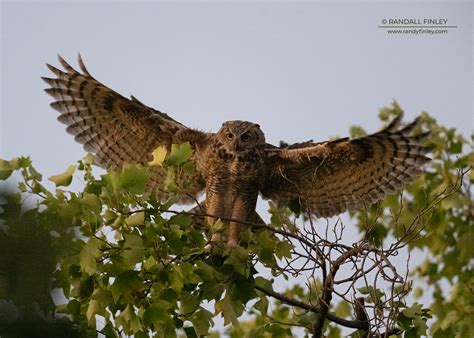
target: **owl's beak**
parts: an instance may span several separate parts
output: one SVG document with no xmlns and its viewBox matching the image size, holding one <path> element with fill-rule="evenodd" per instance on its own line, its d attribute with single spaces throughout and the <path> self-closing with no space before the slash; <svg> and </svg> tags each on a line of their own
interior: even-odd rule
<svg viewBox="0 0 474 338">
<path fill-rule="evenodd" d="M 243 146 L 242 148 L 242 142 L 240 140 L 236 140 L 234 143 L 234 145 L 235 151 L 239 151 L 242 150 Z"/>
</svg>

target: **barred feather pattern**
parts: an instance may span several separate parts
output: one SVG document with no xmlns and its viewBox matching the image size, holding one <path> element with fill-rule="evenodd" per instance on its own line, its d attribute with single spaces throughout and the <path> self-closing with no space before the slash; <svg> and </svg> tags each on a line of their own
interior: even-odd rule
<svg viewBox="0 0 474 338">
<path fill-rule="evenodd" d="M 271 164 L 262 192 L 262 196 L 274 200 L 281 205 L 296 205 L 308 213 L 320 217 L 332 217 L 345 211 L 366 207 L 401 189 L 405 183 L 409 182 L 422 173 L 421 166 L 431 160 L 424 155 L 429 151 L 419 144 L 429 133 L 413 133 L 420 121 L 419 119 L 399 130 L 402 115 L 398 115 L 384 130 L 374 134 L 351 140 L 347 138 L 327 142 L 308 144 L 302 147 L 273 149 L 269 150 L 268 160 Z"/>
<path fill-rule="evenodd" d="M 143 104 L 135 98 L 129 99 L 124 97 L 96 80 L 88 71 L 80 55 L 78 61 L 81 72 L 77 71 L 60 56 L 58 58 L 63 70 L 47 64 L 48 69 L 54 74 L 55 78 L 41 77 L 50 87 L 44 90 L 56 100 L 50 106 L 60 113 L 57 120 L 67 126 L 66 131 L 74 136 L 75 140 L 83 145 L 85 150 L 93 154 L 95 163 L 104 168 L 121 168 L 125 162 L 145 165 L 152 160 L 152 151 L 159 146 L 164 146 L 170 149 L 171 144 L 185 142 L 186 138 L 178 137 L 186 134 L 190 129 L 161 112 Z M 161 187 L 166 173 L 161 167 L 150 167 L 152 174 L 149 184 L 161 197 L 165 197 Z M 195 195 L 204 188 L 202 184 L 189 193 Z"/>
<path fill-rule="evenodd" d="M 128 161 L 146 165 L 152 158 L 151 152 L 160 145 L 170 149 L 173 143 L 191 142 L 194 150 L 193 159 L 197 172 L 193 188 L 183 194 L 182 202 L 193 201 L 203 190 L 207 189 L 205 208 L 208 215 L 206 222 L 211 223 L 217 219 L 231 218 L 240 222 L 251 222 L 256 220 L 255 204 L 259 193 L 265 198 L 271 199 L 283 206 L 296 206 L 308 214 L 320 217 L 330 217 L 348 210 L 363 208 L 401 189 L 403 185 L 422 173 L 422 166 L 431 159 L 425 156 L 428 150 L 420 144 L 428 134 L 420 131 L 419 119 L 401 128 L 402 115 L 398 116 L 381 131 L 367 136 L 353 139 L 345 138 L 315 144 L 312 140 L 293 144 L 282 143 L 279 147 L 266 143 L 264 134 L 259 125 L 246 121 L 226 121 L 217 133 L 205 133 L 187 127 L 161 112 L 145 105 L 133 97 L 126 98 L 96 80 L 86 68 L 80 56 L 78 60 L 81 71 L 76 70 L 59 55 L 59 61 L 63 69 L 46 65 L 55 77 L 42 79 L 49 85 L 45 91 L 56 100 L 50 105 L 60 113 L 58 120 L 67 126 L 66 130 L 89 152 L 94 153 L 95 163 L 105 168 L 120 168 Z M 166 171 L 160 167 L 151 167 L 152 173 L 149 185 L 162 198 L 167 197 L 162 187 Z M 228 245 L 238 244 L 241 223 L 229 222 Z"/>
</svg>

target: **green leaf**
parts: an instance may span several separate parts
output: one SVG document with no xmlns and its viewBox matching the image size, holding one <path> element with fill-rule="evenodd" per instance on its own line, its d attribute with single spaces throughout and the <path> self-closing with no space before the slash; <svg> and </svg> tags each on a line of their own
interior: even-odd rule
<svg viewBox="0 0 474 338">
<path fill-rule="evenodd" d="M 176 175 L 174 171 L 170 167 L 167 171 L 167 174 L 163 183 L 164 190 L 167 192 L 172 193 L 178 193 L 180 189 L 176 183 Z"/>
<path fill-rule="evenodd" d="M 145 218 L 145 212 L 143 211 L 138 211 L 140 212 L 136 212 L 126 218 L 124 222 L 128 227 L 132 227 L 144 224 Z"/>
<path fill-rule="evenodd" d="M 147 167 L 142 167 L 137 165 L 125 164 L 121 171 L 112 171 L 107 174 L 102 176 L 105 181 L 109 184 L 117 191 L 124 190 L 132 193 L 133 194 L 142 194 L 144 191 L 149 177 L 149 173 Z"/>
<path fill-rule="evenodd" d="M 187 262 L 183 262 L 178 267 L 184 280 L 185 284 L 196 284 L 202 281 L 200 277 L 196 272 L 195 274 L 196 267 L 194 267 L 191 263 Z"/>
<path fill-rule="evenodd" d="M 239 324 L 236 313 L 234 307 L 234 303 L 233 305 L 230 299 L 230 298 L 226 293 L 226 296 L 215 304 L 215 309 L 216 313 L 222 313 L 222 314 L 224 318 L 224 325 L 227 325 L 231 323 L 235 326 L 238 326 Z"/>
<path fill-rule="evenodd" d="M 145 249 L 142 238 L 137 235 L 132 235 L 124 234 L 125 240 L 123 246 L 124 251 L 122 255 L 128 263 L 134 265 L 142 260 Z"/>
<path fill-rule="evenodd" d="M 127 166 L 122 170 L 121 175 L 121 184 L 122 188 L 135 194 L 140 194 L 144 192 L 145 188 L 147 182 L 149 177 L 149 173 L 146 168 L 133 165 Z"/>
<path fill-rule="evenodd" d="M 61 186 L 67 186 L 71 183 L 72 179 L 72 176 L 75 170 L 76 166 L 74 165 L 70 165 L 66 171 L 61 174 L 55 175 L 48 178 L 51 181 L 55 183 L 56 187 Z"/>
<path fill-rule="evenodd" d="M 338 338 L 342 337 L 341 329 L 338 327 L 336 327 L 332 326 L 334 327 L 329 327 L 329 333 L 327 337 L 328 338 Z"/>
<path fill-rule="evenodd" d="M 272 338 L 283 338 L 292 336 L 291 334 L 291 330 L 290 330 L 286 327 L 282 325 L 274 323 L 273 323 L 266 326 L 265 331 L 269 333 Z"/>
<path fill-rule="evenodd" d="M 14 170 L 16 170 L 20 168 L 20 159 L 18 158 L 14 158 L 8 161 L 3 159 L 0 159 L 0 180 L 4 180 L 8 179 Z"/>
<path fill-rule="evenodd" d="M 213 224 L 211 225 L 210 230 L 210 234 L 212 234 L 216 233 L 220 231 L 224 228 L 224 223 L 220 220 L 222 219 L 217 219 L 217 221 Z"/>
<path fill-rule="evenodd" d="M 103 312 L 103 308 L 98 300 L 91 300 L 88 305 L 87 307 L 86 316 L 89 323 L 89 324 L 94 323 L 95 323 L 95 314 L 102 314 Z"/>
<path fill-rule="evenodd" d="M 247 278 L 249 272 L 248 259 L 248 251 L 242 247 L 238 246 L 235 246 L 230 249 L 230 254 L 228 258 L 224 261 L 223 265 L 231 267 L 233 271 L 234 271 Z"/>
<path fill-rule="evenodd" d="M 163 300 L 154 300 L 152 304 L 145 310 L 143 317 L 144 322 L 147 326 L 154 324 L 155 328 L 159 328 L 165 324 L 172 323 L 172 319 L 169 310 L 175 306 L 171 303 Z"/>
<path fill-rule="evenodd" d="M 70 314 L 75 315 L 79 315 L 81 308 L 80 310 L 81 305 L 79 301 L 75 299 L 73 299 L 69 301 L 67 305 L 67 312 Z"/>
<path fill-rule="evenodd" d="M 375 289 L 375 288 L 371 286 L 369 286 L 365 287 L 357 288 L 357 289 L 361 294 L 365 295 L 369 295 L 369 297 L 366 297 L 366 300 L 372 303 L 377 303 L 378 300 L 384 295 L 382 291 L 379 289 Z"/>
<path fill-rule="evenodd" d="M 215 276 L 215 272 L 214 268 L 210 265 L 201 260 L 200 260 L 196 262 L 197 269 L 194 271 L 205 281 L 213 281 L 216 279 Z"/>
<path fill-rule="evenodd" d="M 77 293 L 78 298 L 89 298 L 92 294 L 94 290 L 94 278 L 91 276 L 86 277 L 88 278 L 84 278 L 80 280 L 77 290 L 74 291 Z"/>
<path fill-rule="evenodd" d="M 273 280 L 270 280 L 259 276 L 255 278 L 255 285 L 257 285 L 260 287 L 264 288 L 268 290 L 273 291 L 272 284 L 273 286 Z"/>
<path fill-rule="evenodd" d="M 127 270 L 116 278 L 113 284 L 110 289 L 112 294 L 114 301 L 117 302 L 121 296 L 127 296 L 131 294 L 131 292 L 139 286 L 143 286 L 141 280 L 138 275 L 138 271 Z"/>
<path fill-rule="evenodd" d="M 189 226 L 192 220 L 192 219 L 191 215 L 187 215 L 181 214 L 179 215 L 174 215 L 170 218 L 169 223 L 174 225 L 178 225 L 181 227 L 185 227 Z"/>
<path fill-rule="evenodd" d="M 265 316 L 268 312 L 268 308 L 269 304 L 268 298 L 266 296 L 262 295 L 259 300 L 255 303 L 254 307 L 259 310 L 261 314 Z"/>
<path fill-rule="evenodd" d="M 154 337 L 159 338 L 175 338 L 177 337 L 175 328 L 174 324 L 170 323 L 169 324 L 163 325 L 159 327 L 159 329 Z"/>
<path fill-rule="evenodd" d="M 13 171 L 19 169 L 19 160 L 18 158 L 14 158 L 8 161 L 3 159 L 0 159 L 0 180 L 5 180 L 11 175 Z"/>
<path fill-rule="evenodd" d="M 371 227 L 370 231 L 367 232 L 366 236 L 374 245 L 379 246 L 383 243 L 383 241 L 387 235 L 389 233 L 388 232 L 387 228 L 383 225 L 379 223 L 376 223 L 375 225 Z"/>
<path fill-rule="evenodd" d="M 125 332 L 130 335 L 135 333 L 141 330 L 143 326 L 139 318 L 136 314 L 132 304 L 128 304 L 126 308 L 115 318 L 116 324 L 118 327 L 122 326 Z"/>
<path fill-rule="evenodd" d="M 194 295 L 192 295 L 189 293 L 185 291 L 181 293 L 180 306 L 181 314 L 186 316 L 192 313 L 196 310 L 197 306 L 199 303 L 199 298 Z"/>
<path fill-rule="evenodd" d="M 105 318 L 106 309 L 107 305 L 112 300 L 110 296 L 110 292 L 99 287 L 96 287 L 93 292 L 90 298 L 90 301 L 87 308 L 86 316 L 88 320 L 89 324 L 95 323 L 95 315 L 97 314 Z"/>
<path fill-rule="evenodd" d="M 335 309 L 335 313 L 338 317 L 345 318 L 350 316 L 352 312 L 352 308 L 349 304 L 348 302 L 342 301 L 340 302 L 339 302 Z"/>
<path fill-rule="evenodd" d="M 32 179 L 40 181 L 41 179 L 42 181 L 42 175 L 38 172 L 36 171 L 34 167 L 33 168 L 32 166 L 28 168 L 29 173 Z"/>
<path fill-rule="evenodd" d="M 149 166 L 163 166 L 163 163 L 165 159 L 167 152 L 166 148 L 163 146 L 159 146 L 152 152 L 153 160 L 149 162 L 148 163 Z"/>
<path fill-rule="evenodd" d="M 30 158 L 28 157 L 19 157 L 11 160 L 11 161 L 16 160 L 17 160 L 17 164 L 16 168 L 27 168 L 31 166 L 32 164 L 32 162 Z"/>
<path fill-rule="evenodd" d="M 144 262 L 143 266 L 146 270 L 150 270 L 156 267 L 157 263 L 156 259 L 152 256 L 148 256 L 150 257 Z"/>
<path fill-rule="evenodd" d="M 367 134 L 365 130 L 362 127 L 358 126 L 351 126 L 349 132 L 351 138 L 355 138 L 364 136 Z"/>
<path fill-rule="evenodd" d="M 443 330 L 440 328 L 436 330 L 433 335 L 433 338 L 454 338 L 455 336 L 455 335 L 452 329 L 450 328 Z"/>
<path fill-rule="evenodd" d="M 95 195 L 90 193 L 84 192 L 81 199 L 79 201 L 81 204 L 97 212 L 101 211 L 102 205 L 101 200 Z"/>
<path fill-rule="evenodd" d="M 233 300 L 238 300 L 245 305 L 249 301 L 257 297 L 255 289 L 255 285 L 254 281 L 252 277 L 246 279 L 238 278 L 234 279 L 231 284 L 231 288 L 227 289 L 230 291 L 230 295 Z"/>
<path fill-rule="evenodd" d="M 454 154 L 460 154 L 462 151 L 463 143 L 460 141 L 456 142 L 452 142 L 448 150 L 449 153 Z"/>
<path fill-rule="evenodd" d="M 258 254 L 261 262 L 266 265 L 270 267 L 275 266 L 274 252 L 276 244 L 276 238 L 270 236 L 270 234 L 266 231 L 264 231 L 259 234 L 258 239 Z"/>
<path fill-rule="evenodd" d="M 175 269 L 170 270 L 169 278 L 170 282 L 170 287 L 178 293 L 181 292 L 182 289 L 184 284 L 183 277 L 179 268 L 175 268 Z"/>
<path fill-rule="evenodd" d="M 0 159 L 0 170 L 11 170 L 9 171 L 15 170 L 19 168 L 19 163 L 18 158 L 14 158 L 10 160 L 8 160 Z"/>
<path fill-rule="evenodd" d="M 86 165 L 90 165 L 93 164 L 94 160 L 94 156 L 90 153 L 88 153 L 83 159 L 83 160 Z"/>
<path fill-rule="evenodd" d="M 426 320 L 422 318 L 418 317 L 413 320 L 413 323 L 417 332 L 420 336 L 425 336 L 426 334 L 427 329 Z"/>
<path fill-rule="evenodd" d="M 144 332 L 145 331 L 139 331 L 134 334 L 134 338 L 150 338 L 149 332 L 148 331 Z M 146 329 L 145 327 L 144 329 Z M 107 335 L 106 337 L 108 337 Z"/>
<path fill-rule="evenodd" d="M 420 287 L 416 287 L 418 288 L 415 288 L 414 293 L 415 298 L 419 298 L 423 296 L 424 290 L 424 289 Z"/>
<path fill-rule="evenodd" d="M 209 300 L 216 300 L 220 298 L 223 293 L 225 289 L 223 284 L 215 281 L 209 281 L 201 284 L 200 288 L 202 292 L 202 299 Z"/>
<path fill-rule="evenodd" d="M 406 317 L 410 318 L 414 318 L 421 314 L 422 312 L 422 305 L 417 303 L 415 303 L 410 307 L 406 308 L 402 310 L 402 312 Z"/>
<path fill-rule="evenodd" d="M 95 238 L 90 238 L 86 244 L 83 247 L 80 253 L 80 266 L 83 271 L 90 275 L 96 273 L 96 269 L 97 265 L 96 259 L 99 257 L 100 253 L 99 246 L 100 248 L 100 241 Z"/>
<path fill-rule="evenodd" d="M 284 258 L 282 257 L 290 258 L 291 256 L 291 250 L 293 249 L 293 245 L 289 242 L 285 241 L 279 241 L 277 244 L 275 252 L 275 255 L 280 259 Z"/>
<path fill-rule="evenodd" d="M 4 180 L 8 179 L 11 175 L 13 171 L 14 170 L 0 170 L 0 180 Z"/>
<path fill-rule="evenodd" d="M 178 144 L 172 144 L 171 151 L 169 155 L 167 160 L 167 164 L 173 166 L 180 165 L 184 163 L 189 160 L 193 153 L 192 148 L 189 142 L 184 142 L 186 143 Z"/>
</svg>

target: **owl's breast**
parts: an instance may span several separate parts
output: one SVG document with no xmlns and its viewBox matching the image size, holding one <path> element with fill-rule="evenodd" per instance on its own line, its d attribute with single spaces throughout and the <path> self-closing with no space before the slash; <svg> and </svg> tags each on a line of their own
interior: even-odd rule
<svg viewBox="0 0 474 338">
<path fill-rule="evenodd" d="M 200 171 L 205 172 L 206 190 L 206 205 L 208 210 L 219 217 L 230 218 L 235 217 L 242 206 L 249 209 L 254 209 L 257 198 L 263 182 L 262 167 L 263 161 L 259 151 L 247 151 L 231 152 L 222 147 L 209 152 L 207 158 L 201 164 L 204 170 Z M 243 215 L 247 215 L 246 211 Z"/>
<path fill-rule="evenodd" d="M 230 162 L 229 165 L 230 174 L 237 179 L 247 179 L 251 181 L 254 179 L 258 180 L 263 163 L 262 156 L 257 152 L 248 152 L 246 153 L 237 154 Z"/>
<path fill-rule="evenodd" d="M 237 153 L 229 151 L 223 147 L 209 151 L 204 161 L 199 161 L 200 171 L 203 175 L 206 181 L 207 189 L 223 191 L 224 190 L 238 190 L 245 186 L 250 185 L 258 190 L 263 176 L 263 161 L 262 152 L 257 149 L 249 149 L 246 151 L 241 151 Z"/>
</svg>

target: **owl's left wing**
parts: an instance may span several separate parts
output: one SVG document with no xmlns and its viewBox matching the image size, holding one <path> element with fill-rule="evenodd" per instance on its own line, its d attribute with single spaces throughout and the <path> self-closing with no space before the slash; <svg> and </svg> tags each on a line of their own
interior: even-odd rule
<svg viewBox="0 0 474 338">
<path fill-rule="evenodd" d="M 94 155 L 95 164 L 107 169 L 120 168 L 126 163 L 137 163 L 145 165 L 152 160 L 152 151 L 161 145 L 169 151 L 172 144 L 190 142 L 194 148 L 194 160 L 200 156 L 211 134 L 189 128 L 164 113 L 145 105 L 132 96 L 130 100 L 95 79 L 88 71 L 79 55 L 78 60 L 81 71 L 77 71 L 59 55 L 59 61 L 64 70 L 46 64 L 55 77 L 51 78 L 45 77 L 41 78 L 50 86 L 44 90 L 56 100 L 50 105 L 59 112 L 58 120 L 67 125 L 67 131 L 74 136 L 75 140 L 83 145 L 84 149 Z M 166 176 L 166 172 L 162 167 L 150 167 L 151 176 L 149 182 L 150 188 L 154 190 L 160 198 L 166 197 L 166 193 L 162 190 L 162 184 Z M 194 196 L 204 189 L 204 183 L 199 171 L 193 189 L 185 194 Z"/>
<path fill-rule="evenodd" d="M 280 205 L 296 205 L 306 212 L 321 217 L 330 217 L 349 210 L 367 206 L 402 188 L 403 184 L 412 180 L 418 175 L 422 173 L 421 166 L 431 160 L 425 156 L 428 150 L 420 145 L 420 141 L 429 133 L 413 135 L 413 131 L 418 124 L 419 118 L 402 129 L 398 129 L 402 116 L 401 114 L 379 133 L 353 139 L 344 138 L 337 140 L 319 143 L 306 142 L 292 146 L 269 148 L 266 165 L 267 171 L 266 179 L 261 190 L 263 197 L 274 200 Z"/>
</svg>

